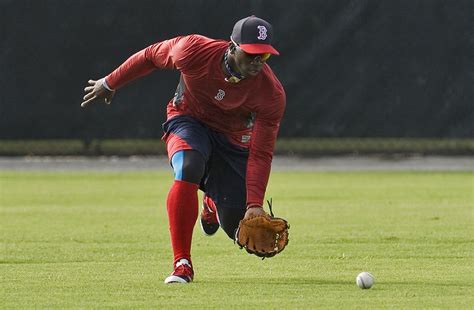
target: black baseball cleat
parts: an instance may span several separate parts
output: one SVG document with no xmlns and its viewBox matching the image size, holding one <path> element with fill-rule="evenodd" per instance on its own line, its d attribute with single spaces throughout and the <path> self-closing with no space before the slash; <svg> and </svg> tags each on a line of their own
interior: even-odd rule
<svg viewBox="0 0 474 310">
<path fill-rule="evenodd" d="M 200 223 L 201 229 L 206 236 L 211 236 L 215 234 L 219 228 L 219 223 L 217 217 L 217 213 L 212 210 L 208 205 L 206 202 L 206 198 L 204 198 L 202 209 L 200 217 Z"/>
</svg>

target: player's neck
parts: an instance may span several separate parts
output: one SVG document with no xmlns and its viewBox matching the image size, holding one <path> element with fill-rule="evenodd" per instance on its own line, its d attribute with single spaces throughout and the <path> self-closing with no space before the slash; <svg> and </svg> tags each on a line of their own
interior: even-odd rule
<svg viewBox="0 0 474 310">
<path fill-rule="evenodd" d="M 237 83 L 241 81 L 241 80 L 245 78 L 235 69 L 235 64 L 234 60 L 230 55 L 228 50 L 227 50 L 223 58 L 222 65 L 223 66 L 221 66 L 225 76 L 226 76 L 225 81 L 232 83 Z"/>
</svg>

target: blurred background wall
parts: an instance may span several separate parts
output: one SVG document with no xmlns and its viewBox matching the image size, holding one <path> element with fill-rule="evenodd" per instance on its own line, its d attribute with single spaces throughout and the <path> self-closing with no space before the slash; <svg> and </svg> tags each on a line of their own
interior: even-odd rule
<svg viewBox="0 0 474 310">
<path fill-rule="evenodd" d="M 198 33 L 214 38 L 228 39 L 235 20 L 254 14 L 271 22 L 275 30 L 275 44 L 282 56 L 270 58 L 269 63 L 279 77 L 287 92 L 287 109 L 280 131 L 280 137 L 411 137 L 474 138 L 474 0 L 371 0 L 259 1 L 139 0 L 129 1 L 123 0 L 83 1 L 63 0 L 0 0 L 0 139 L 51 139 L 160 138 L 166 103 L 173 96 L 179 77 L 178 71 L 158 71 L 119 90 L 111 107 L 100 105 L 85 109 L 79 108 L 87 79 L 104 77 L 135 52 L 155 42 L 180 35 Z"/>
</svg>

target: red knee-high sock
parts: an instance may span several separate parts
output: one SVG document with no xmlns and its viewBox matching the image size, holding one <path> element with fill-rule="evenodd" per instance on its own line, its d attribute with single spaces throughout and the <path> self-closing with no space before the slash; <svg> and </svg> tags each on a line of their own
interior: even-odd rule
<svg viewBox="0 0 474 310">
<path fill-rule="evenodd" d="M 199 185 L 183 181 L 175 180 L 168 194 L 167 203 L 167 211 L 168 215 L 171 240 L 174 256 L 174 264 L 181 258 L 187 258 L 191 263 L 191 245 L 193 229 L 198 216 L 198 197 L 197 192 Z"/>
</svg>

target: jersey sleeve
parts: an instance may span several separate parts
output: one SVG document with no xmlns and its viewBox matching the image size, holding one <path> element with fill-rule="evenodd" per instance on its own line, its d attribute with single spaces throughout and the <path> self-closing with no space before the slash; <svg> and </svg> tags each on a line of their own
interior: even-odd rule
<svg viewBox="0 0 474 310">
<path fill-rule="evenodd" d="M 286 103 L 286 98 L 282 87 L 280 92 L 272 98 L 270 105 L 267 105 L 267 110 L 261 113 L 258 113 L 255 121 L 247 166 L 246 177 L 247 199 L 247 205 L 257 204 L 262 206 L 266 189 L 268 183 L 273 155 L 274 148 L 280 124 L 284 111 Z"/>
<path fill-rule="evenodd" d="M 201 36 L 195 35 L 178 37 L 153 44 L 133 55 L 106 77 L 106 81 L 109 87 L 113 89 L 117 89 L 132 81 L 148 74 L 157 69 L 177 69 L 183 71 L 192 70 L 192 56 L 198 47 L 194 45 L 199 42 Z"/>
</svg>

